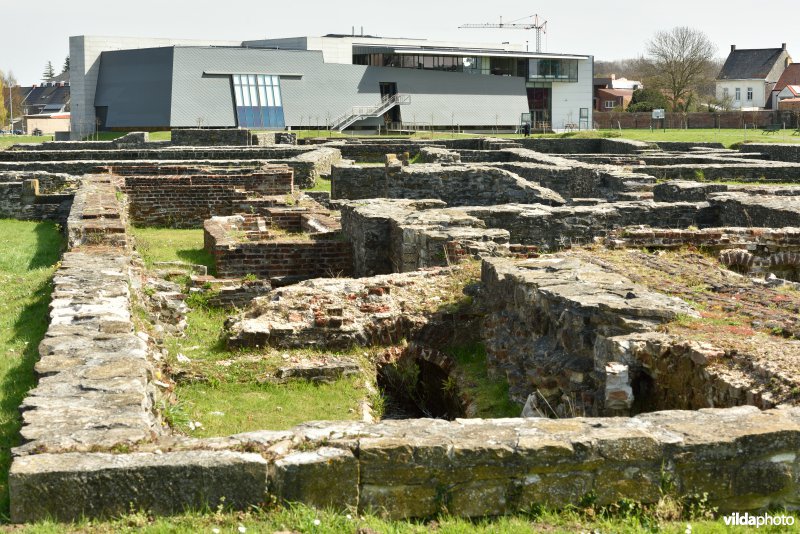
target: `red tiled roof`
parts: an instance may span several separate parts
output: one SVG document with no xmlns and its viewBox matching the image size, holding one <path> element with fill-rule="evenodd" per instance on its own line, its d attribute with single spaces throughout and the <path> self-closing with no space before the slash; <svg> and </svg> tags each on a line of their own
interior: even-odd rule
<svg viewBox="0 0 800 534">
<path fill-rule="evenodd" d="M 775 91 L 780 91 L 788 85 L 800 85 L 800 63 L 790 63 L 778 80 L 774 88 Z"/>
</svg>

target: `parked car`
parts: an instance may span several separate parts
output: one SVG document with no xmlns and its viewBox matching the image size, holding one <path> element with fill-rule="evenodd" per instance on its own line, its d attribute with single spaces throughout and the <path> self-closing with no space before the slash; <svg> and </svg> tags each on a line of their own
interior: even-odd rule
<svg viewBox="0 0 800 534">
<path fill-rule="evenodd" d="M 24 135 L 24 132 L 21 130 L 15 130 L 11 133 L 14 135 Z"/>
</svg>

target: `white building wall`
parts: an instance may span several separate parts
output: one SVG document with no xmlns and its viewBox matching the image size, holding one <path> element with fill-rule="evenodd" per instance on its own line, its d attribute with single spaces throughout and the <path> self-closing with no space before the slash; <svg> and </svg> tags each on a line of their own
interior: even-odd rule
<svg viewBox="0 0 800 534">
<path fill-rule="evenodd" d="M 187 45 L 202 46 L 212 45 L 227 46 L 239 46 L 242 42 L 224 41 L 211 41 L 180 39 L 166 39 L 127 37 L 72 36 L 70 40 L 70 78 L 71 100 L 71 119 L 70 123 L 71 139 L 77 140 L 94 132 L 96 119 L 95 108 L 95 96 L 100 64 L 100 56 L 103 51 Z"/>
<path fill-rule="evenodd" d="M 748 110 L 764 108 L 768 96 L 767 91 L 767 85 L 764 80 L 756 79 L 745 79 L 741 80 L 718 80 L 716 83 L 716 98 L 721 101 L 724 99 L 724 89 L 728 89 L 732 109 L 741 110 Z M 747 101 L 747 92 L 748 88 L 753 88 L 753 97 L 752 101 Z M 736 102 L 736 88 L 739 88 L 741 92 L 741 99 Z"/>
<path fill-rule="evenodd" d="M 580 108 L 588 108 L 589 117 L 588 126 L 591 130 L 593 126 L 593 58 L 578 61 L 578 82 L 552 82 L 551 104 L 552 114 L 551 118 L 552 128 L 557 131 L 563 130 L 568 123 L 579 125 Z"/>
</svg>

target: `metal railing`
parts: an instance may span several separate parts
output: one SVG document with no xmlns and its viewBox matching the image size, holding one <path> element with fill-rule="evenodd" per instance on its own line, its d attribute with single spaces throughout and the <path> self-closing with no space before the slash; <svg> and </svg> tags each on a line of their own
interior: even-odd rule
<svg viewBox="0 0 800 534">
<path fill-rule="evenodd" d="M 404 105 L 409 104 L 411 99 L 409 94 L 403 94 L 399 93 L 397 94 L 384 96 L 379 104 L 374 106 L 356 106 L 352 108 L 347 112 L 333 120 L 330 124 L 330 129 L 341 131 L 359 120 L 370 118 L 379 117 L 397 105 Z"/>
</svg>

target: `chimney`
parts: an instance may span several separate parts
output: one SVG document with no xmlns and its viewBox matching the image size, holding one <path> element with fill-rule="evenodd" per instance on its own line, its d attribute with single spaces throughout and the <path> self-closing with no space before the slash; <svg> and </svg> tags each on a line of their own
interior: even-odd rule
<svg viewBox="0 0 800 534">
<path fill-rule="evenodd" d="M 785 51 L 786 51 L 787 47 L 787 44 L 786 43 L 782 43 L 782 50 Z"/>
<path fill-rule="evenodd" d="M 736 50 L 736 46 L 737 45 L 733 44 L 731 46 L 731 52 L 734 52 Z"/>
</svg>

